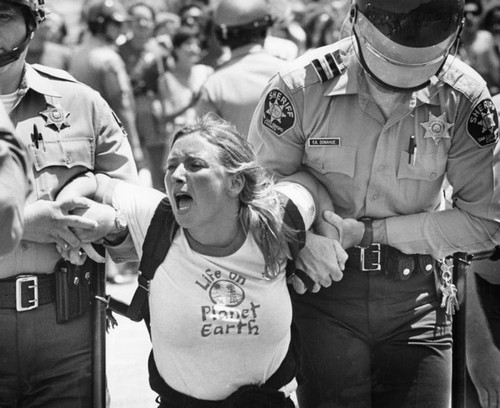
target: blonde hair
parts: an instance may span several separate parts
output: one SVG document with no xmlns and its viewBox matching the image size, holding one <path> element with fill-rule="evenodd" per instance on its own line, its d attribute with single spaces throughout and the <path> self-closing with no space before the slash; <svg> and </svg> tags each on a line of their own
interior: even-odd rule
<svg viewBox="0 0 500 408">
<path fill-rule="evenodd" d="M 252 234 L 264 257 L 265 263 L 265 275 L 270 278 L 276 277 L 280 271 L 279 262 L 290 256 L 288 241 L 295 239 L 296 232 L 283 223 L 283 209 L 278 194 L 274 188 L 274 183 L 272 177 L 268 173 L 258 162 L 255 154 L 248 142 L 239 134 L 235 127 L 228 122 L 212 115 L 205 115 L 191 125 L 185 127 L 175 134 L 172 141 L 172 146 L 180 138 L 189 134 L 196 133 L 218 148 L 220 162 L 230 174 L 241 176 L 244 185 L 239 195 L 239 219 L 246 233 Z"/>
</svg>

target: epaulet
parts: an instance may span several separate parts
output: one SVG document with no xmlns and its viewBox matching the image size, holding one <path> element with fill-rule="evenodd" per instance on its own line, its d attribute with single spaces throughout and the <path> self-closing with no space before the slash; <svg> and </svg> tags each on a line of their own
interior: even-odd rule
<svg viewBox="0 0 500 408">
<path fill-rule="evenodd" d="M 311 61 L 311 64 L 316 74 L 321 82 L 325 82 L 338 76 L 345 72 L 346 67 L 340 54 L 340 50 L 335 50 Z"/>
<path fill-rule="evenodd" d="M 322 49 L 314 50 L 312 55 L 304 55 L 307 59 L 305 62 L 301 57 L 292 63 L 287 72 L 281 73 L 281 77 L 287 85 L 292 91 L 318 83 L 323 83 L 341 76 L 347 70 L 346 65 L 343 60 L 342 52 L 339 48 L 332 49 L 332 47 L 322 47 Z"/>
<path fill-rule="evenodd" d="M 54 78 L 67 81 L 74 82 L 78 82 L 72 75 L 65 71 L 60 69 L 50 67 L 43 65 L 37 64 L 33 64 L 32 67 L 38 72 L 51 77 Z"/>
</svg>

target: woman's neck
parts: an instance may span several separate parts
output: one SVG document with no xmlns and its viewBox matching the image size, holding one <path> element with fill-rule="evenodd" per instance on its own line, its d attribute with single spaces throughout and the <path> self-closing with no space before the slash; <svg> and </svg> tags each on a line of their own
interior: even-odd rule
<svg viewBox="0 0 500 408">
<path fill-rule="evenodd" d="M 226 247 L 233 243 L 243 231 L 241 224 L 238 220 L 230 225 L 219 225 L 216 232 L 212 229 L 202 228 L 196 229 L 188 228 L 187 231 L 190 237 L 198 243 L 205 246 Z"/>
</svg>

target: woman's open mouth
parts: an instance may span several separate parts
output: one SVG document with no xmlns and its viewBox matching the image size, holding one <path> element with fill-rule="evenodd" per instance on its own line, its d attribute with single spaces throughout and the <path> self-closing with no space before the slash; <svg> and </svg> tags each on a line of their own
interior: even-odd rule
<svg viewBox="0 0 500 408">
<path fill-rule="evenodd" d="M 190 194 L 184 192 L 180 192 L 175 194 L 175 201 L 178 211 L 183 211 L 188 210 L 191 205 L 193 201 L 193 199 Z"/>
</svg>

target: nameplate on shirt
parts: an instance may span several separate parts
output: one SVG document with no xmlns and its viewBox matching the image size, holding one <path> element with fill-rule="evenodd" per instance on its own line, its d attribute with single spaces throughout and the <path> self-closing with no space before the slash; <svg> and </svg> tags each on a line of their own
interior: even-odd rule
<svg viewBox="0 0 500 408">
<path fill-rule="evenodd" d="M 340 138 L 310 138 L 312 139 L 308 139 L 309 146 L 313 147 L 330 146 L 340 146 Z"/>
</svg>

